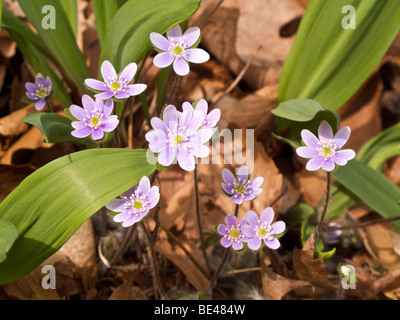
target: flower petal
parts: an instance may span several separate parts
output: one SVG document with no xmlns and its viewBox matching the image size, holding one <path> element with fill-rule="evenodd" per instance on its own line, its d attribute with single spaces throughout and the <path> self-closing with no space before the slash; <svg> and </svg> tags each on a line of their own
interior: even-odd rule
<svg viewBox="0 0 400 320">
<path fill-rule="evenodd" d="M 27 82 L 25 85 L 26 90 L 29 92 L 34 94 L 38 89 L 38 87 L 34 84 L 30 82 Z"/>
<path fill-rule="evenodd" d="M 253 189 L 257 189 L 263 184 L 264 180 L 264 178 L 262 177 L 255 177 L 257 178 L 252 179 L 249 184 Z"/>
<path fill-rule="evenodd" d="M 188 63 L 181 57 L 180 58 L 179 56 L 175 58 L 175 60 L 173 64 L 173 68 L 176 73 L 181 76 L 184 76 L 188 74 L 190 70 L 189 67 Z"/>
<path fill-rule="evenodd" d="M 336 134 L 333 140 L 334 144 L 336 144 L 337 149 L 338 149 L 342 148 L 349 138 L 351 133 L 351 131 L 350 127 L 346 126 L 344 127 L 342 127 Z"/>
<path fill-rule="evenodd" d="M 181 28 L 179 24 L 178 24 L 174 26 L 167 31 L 167 36 L 169 41 L 175 41 L 179 39 L 176 39 L 182 37 L 182 32 Z"/>
<path fill-rule="evenodd" d="M 246 219 L 248 223 L 252 226 L 256 226 L 259 225 L 259 220 L 260 222 L 259 216 L 254 211 L 250 210 L 246 213 Z"/>
<path fill-rule="evenodd" d="M 38 110 L 39 110 L 43 109 L 46 103 L 46 100 L 45 99 L 41 99 L 37 101 L 35 105 L 35 109 Z"/>
<path fill-rule="evenodd" d="M 191 154 L 198 158 L 205 158 L 209 156 L 210 152 L 210 148 L 207 146 L 200 144 L 189 144 L 191 147 Z"/>
<path fill-rule="evenodd" d="M 80 107 L 76 105 L 71 105 L 69 109 L 69 110 L 74 117 L 79 120 L 83 121 L 86 117 L 86 113 L 83 108 Z"/>
<path fill-rule="evenodd" d="M 339 164 L 341 164 L 337 161 L 343 160 L 347 161 L 346 162 L 353 159 L 356 155 L 353 149 L 344 149 L 342 150 L 336 151 L 333 157 L 332 156 L 333 161 Z"/>
<path fill-rule="evenodd" d="M 243 242 L 239 241 L 234 241 L 232 245 L 232 248 L 237 251 L 238 250 L 244 249 L 243 248 Z"/>
<path fill-rule="evenodd" d="M 279 248 L 280 247 L 280 243 L 278 239 L 274 238 L 273 240 L 268 240 L 264 239 L 264 243 L 271 249 L 274 249 L 275 250 Z"/>
<path fill-rule="evenodd" d="M 195 163 L 193 155 L 189 152 L 183 149 L 184 148 L 179 148 L 177 152 L 177 160 L 180 167 L 184 170 L 189 171 L 193 171 L 195 168 Z"/>
<path fill-rule="evenodd" d="M 164 110 L 162 114 L 163 120 L 167 126 L 168 128 L 172 129 L 174 126 L 178 124 L 178 114 L 175 106 L 171 105 L 168 105 Z"/>
<path fill-rule="evenodd" d="M 320 142 L 321 141 L 326 140 L 324 141 L 333 139 L 333 132 L 331 127 L 328 122 L 324 120 L 325 121 L 322 121 L 318 129 L 318 134 Z"/>
<path fill-rule="evenodd" d="M 146 195 L 149 193 L 150 189 L 150 181 L 148 177 L 147 176 L 143 176 L 140 181 L 139 184 L 139 188 L 138 186 L 139 191 Z"/>
<path fill-rule="evenodd" d="M 184 33 L 182 37 L 182 41 L 186 44 L 188 48 L 192 47 L 199 39 L 201 34 L 200 29 L 197 27 L 190 27 L 192 28 L 188 28 Z"/>
<path fill-rule="evenodd" d="M 107 91 L 100 93 L 97 94 L 93 97 L 98 98 L 103 100 L 107 100 L 113 97 L 114 95 L 114 91 L 113 93 L 110 89 L 110 91 Z"/>
<path fill-rule="evenodd" d="M 228 214 L 225 218 L 226 225 L 228 228 L 229 230 L 232 227 L 237 227 L 237 219 L 235 215 L 231 214 L 229 216 Z"/>
<path fill-rule="evenodd" d="M 219 224 L 217 230 L 219 234 L 224 235 L 229 235 L 227 226 L 223 224 Z"/>
<path fill-rule="evenodd" d="M 108 209 L 115 212 L 123 212 L 124 210 L 125 203 L 126 201 L 122 199 L 114 199 L 105 206 Z"/>
<path fill-rule="evenodd" d="M 324 158 L 322 157 L 315 157 L 307 162 L 306 166 L 306 170 L 311 171 L 315 171 L 321 168 L 322 165 L 324 161 Z"/>
<path fill-rule="evenodd" d="M 329 158 L 325 160 L 322 165 L 322 169 L 328 172 L 329 172 L 335 169 L 335 165 L 334 161 L 330 158 Z"/>
<path fill-rule="evenodd" d="M 233 193 L 231 191 L 232 189 L 233 188 L 223 183 L 221 183 L 223 189 L 228 195 L 232 195 Z"/>
<path fill-rule="evenodd" d="M 246 236 L 251 238 L 256 236 L 256 232 L 254 226 L 248 225 L 244 225 L 242 228 L 242 233 Z"/>
<path fill-rule="evenodd" d="M 303 129 L 301 132 L 301 136 L 303 141 L 308 147 L 315 148 L 315 149 L 320 147 L 318 138 L 310 131 L 307 129 Z"/>
<path fill-rule="evenodd" d="M 203 63 L 209 60 L 210 59 L 210 55 L 204 50 L 199 48 L 194 48 L 196 49 L 187 49 L 185 52 L 184 59 L 190 62 L 198 64 Z"/>
<path fill-rule="evenodd" d="M 231 202 L 232 202 L 238 205 L 241 205 L 243 201 L 243 195 L 241 194 L 236 194 L 231 197 Z"/>
<path fill-rule="evenodd" d="M 98 128 L 99 129 L 94 129 L 92 133 L 92 138 L 95 140 L 99 140 L 103 138 L 104 137 L 104 133 L 102 129 Z"/>
<path fill-rule="evenodd" d="M 175 57 L 169 52 L 161 52 L 163 53 L 159 53 L 154 57 L 153 62 L 154 65 L 160 68 L 164 68 L 170 66 L 173 62 Z"/>
<path fill-rule="evenodd" d="M 127 211 L 126 211 L 114 216 L 113 220 L 116 222 L 122 222 L 127 220 L 131 218 L 133 216 Z"/>
<path fill-rule="evenodd" d="M 258 237 L 255 237 L 251 239 L 247 242 L 247 245 L 250 249 L 255 251 L 259 250 L 262 244 L 262 240 Z"/>
<path fill-rule="evenodd" d="M 86 85 L 90 88 L 94 90 L 102 91 L 107 90 L 109 89 L 107 85 L 105 83 L 95 79 L 86 79 L 85 82 Z"/>
<path fill-rule="evenodd" d="M 297 155 L 303 158 L 313 158 L 319 156 L 319 152 L 317 149 L 306 146 L 300 146 L 302 147 L 298 147 L 296 150 Z"/>
<path fill-rule="evenodd" d="M 153 117 L 151 120 L 151 123 L 152 127 L 158 131 L 161 131 L 164 132 L 167 136 L 168 132 L 168 128 L 165 122 L 161 120 L 161 119 L 157 117 Z"/>
<path fill-rule="evenodd" d="M 215 127 L 215 126 L 220 119 L 221 115 L 221 110 L 218 108 L 217 108 L 213 110 L 206 116 L 207 127 Z"/>
<path fill-rule="evenodd" d="M 170 47 L 170 43 L 165 37 L 158 33 L 154 32 L 153 31 L 150 35 L 150 39 L 153 45 L 160 50 L 164 51 L 168 51 L 169 47 Z"/>
<path fill-rule="evenodd" d="M 162 165 L 167 167 L 168 166 L 172 164 L 175 159 L 177 152 L 176 148 L 168 147 L 165 150 L 161 151 L 158 155 L 158 162 Z"/>
<path fill-rule="evenodd" d="M 237 179 L 240 185 L 243 181 L 247 181 L 249 178 L 249 169 L 245 166 L 241 166 L 236 170 L 237 174 Z"/>
<path fill-rule="evenodd" d="M 111 114 L 113 110 L 114 104 L 113 100 L 108 100 L 103 103 L 103 113 L 105 117 L 109 117 Z"/>
<path fill-rule="evenodd" d="M 85 110 L 91 111 L 95 109 L 96 108 L 96 104 L 95 102 L 89 95 L 85 94 L 82 97 L 82 104 Z"/>
<path fill-rule="evenodd" d="M 196 110 L 201 110 L 205 118 L 207 116 L 208 108 L 208 104 L 206 100 L 204 99 L 200 99 L 197 103 L 195 107 Z"/>
<path fill-rule="evenodd" d="M 224 182 L 232 187 L 235 181 L 235 178 L 231 171 L 225 168 L 223 168 L 222 171 L 222 177 L 224 181 Z"/>
<path fill-rule="evenodd" d="M 84 138 L 88 136 L 92 133 L 93 129 L 93 128 L 88 127 L 83 129 L 78 129 L 71 132 L 71 135 L 77 138 Z"/>
<path fill-rule="evenodd" d="M 106 60 L 102 63 L 101 68 L 101 73 L 104 80 L 104 81 L 108 83 L 112 82 L 117 81 L 117 74 L 112 64 L 107 60 Z"/>
<path fill-rule="evenodd" d="M 276 221 L 278 222 L 273 223 L 271 226 L 273 230 L 274 234 L 280 234 L 285 231 L 286 227 L 286 226 L 285 222 L 281 221 Z"/>
<path fill-rule="evenodd" d="M 110 116 L 102 122 L 101 129 L 106 132 L 110 132 L 114 130 L 118 126 L 119 122 L 118 117 L 115 115 L 111 115 L 113 116 Z"/>
<path fill-rule="evenodd" d="M 129 98 L 129 94 L 124 91 L 120 91 L 118 92 L 117 92 L 114 94 L 115 98 L 120 99 L 125 99 Z"/>
<path fill-rule="evenodd" d="M 224 237 L 222 238 L 221 238 L 220 242 L 223 247 L 228 248 L 232 245 L 232 241 L 227 238 L 229 237 Z"/>
<path fill-rule="evenodd" d="M 133 79 L 136 73 L 137 69 L 137 64 L 133 62 L 129 64 L 123 69 L 123 70 L 120 75 L 120 80 L 122 80 L 126 82 L 126 83 L 130 83 Z"/>
<path fill-rule="evenodd" d="M 130 85 L 125 89 L 127 94 L 130 96 L 135 96 L 140 94 L 145 91 L 145 90 L 147 87 L 147 85 L 143 84 L 132 84 L 134 85 Z"/>
<path fill-rule="evenodd" d="M 271 224 L 274 218 L 274 214 L 275 216 L 274 210 L 270 207 L 266 207 L 261 213 L 260 217 L 260 221 L 269 224 Z"/>
<path fill-rule="evenodd" d="M 36 78 L 36 82 L 38 86 L 46 86 L 45 79 L 41 76 L 37 76 Z"/>
<path fill-rule="evenodd" d="M 146 139 L 149 143 L 149 149 L 153 152 L 158 153 L 166 149 L 168 145 L 166 138 L 162 135 L 160 135 L 158 131 L 152 130 L 154 131 L 150 131 L 145 135 Z"/>
</svg>

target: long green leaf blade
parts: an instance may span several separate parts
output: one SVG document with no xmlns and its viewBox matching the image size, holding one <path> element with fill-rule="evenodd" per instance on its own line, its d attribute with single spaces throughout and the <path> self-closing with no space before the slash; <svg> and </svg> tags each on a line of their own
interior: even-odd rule
<svg viewBox="0 0 400 320">
<path fill-rule="evenodd" d="M 75 37 L 77 36 L 78 20 L 78 8 L 77 4 L 78 0 L 66 0 L 68 1 L 63 0 L 65 1 L 60 1 L 63 6 L 66 15 L 71 26 L 71 28 Z"/>
<path fill-rule="evenodd" d="M 9 251 L 12 246 L 14 242 L 18 237 L 18 231 L 16 227 L 10 222 L 9 221 L 0 219 L 0 263 L 5 260 L 7 256 L 7 252 Z"/>
<path fill-rule="evenodd" d="M 132 62 L 138 63 L 144 56 L 151 46 L 150 38 L 149 37 L 151 32 L 165 33 L 171 27 L 189 18 L 197 9 L 200 4 L 200 0 L 137 0 L 133 1 L 127 1 L 113 17 L 106 35 L 100 61 L 110 60 L 118 72 L 127 65 Z"/>
<path fill-rule="evenodd" d="M 354 0 L 337 0 L 333 1 L 319 0 L 311 0 L 302 19 L 294 44 L 283 68 L 279 85 L 279 100 L 284 101 L 297 98 L 309 98 L 317 100 L 327 109 L 337 110 L 351 97 L 367 78 L 380 61 L 398 32 L 400 27 L 400 0 L 391 1 L 371 0 L 366 1 Z M 343 29 L 342 20 L 347 15 L 342 13 L 342 8 L 346 5 L 353 5 L 356 11 L 356 29 Z"/>
<path fill-rule="evenodd" d="M 49 8 L 49 4 L 47 0 L 17 0 L 29 20 L 37 31 L 42 40 L 47 46 L 55 59 L 55 62 L 66 77 L 79 88 L 85 91 L 84 80 L 90 77 L 90 73 L 85 61 L 84 57 L 78 47 L 70 24 L 60 0 L 53 0 L 50 5 L 53 9 L 42 14 L 43 9 Z M 55 29 L 48 28 L 46 24 L 47 19 L 55 19 Z M 54 17 L 50 16 L 55 13 Z"/>
<path fill-rule="evenodd" d="M 47 258 L 58 250 L 88 218 L 113 199 L 138 183 L 142 176 L 153 174 L 156 166 L 149 163 L 146 158 L 146 150 L 112 149 L 92 149 L 71 154 L 60 158 L 40 168 L 29 176 L 11 193 L 6 197 L 0 205 L 0 219 L 8 220 L 16 226 L 20 235 L 8 253 L 7 259 L 0 264 L 0 285 L 14 281 L 31 271 Z"/>
</svg>

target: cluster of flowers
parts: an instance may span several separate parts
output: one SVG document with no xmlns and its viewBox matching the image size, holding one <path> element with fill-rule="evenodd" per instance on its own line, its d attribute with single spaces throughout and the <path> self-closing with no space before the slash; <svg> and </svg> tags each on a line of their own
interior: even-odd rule
<svg viewBox="0 0 400 320">
<path fill-rule="evenodd" d="M 180 112 L 174 105 L 169 105 L 164 108 L 162 115 L 151 119 L 152 129 L 145 136 L 151 151 L 157 154 L 159 164 L 166 167 L 176 161 L 181 168 L 187 171 L 194 171 L 196 159 L 206 157 L 210 154 L 209 141 L 217 129 L 216 125 L 222 113 L 217 108 L 208 113 L 208 105 L 206 100 L 202 99 L 192 103 L 184 102 Z M 137 71 L 137 63 L 130 63 L 118 75 L 112 64 L 106 60 L 101 65 L 102 81 L 95 79 L 85 79 L 85 85 L 96 93 L 93 98 L 86 94 L 82 96 L 82 107 L 73 104 L 69 109 L 76 120 L 71 123 L 74 129 L 71 133 L 74 137 L 83 138 L 90 136 L 95 140 L 103 139 L 104 133 L 113 131 L 119 123 L 118 117 L 113 114 L 114 100 L 118 101 L 141 94 L 147 88 L 145 84 L 131 84 Z M 280 243 L 278 239 L 286 227 L 283 221 L 274 222 L 274 210 L 269 207 L 262 211 L 260 217 L 253 211 L 248 211 L 245 218 L 238 222 L 236 215 L 227 215 L 225 224 L 220 224 L 217 229 L 222 237 L 220 241 L 222 246 L 242 251 L 244 242 L 252 250 L 260 250 L 264 244 L 271 249 L 279 249 Z M 172 65 L 177 75 L 183 76 L 189 73 L 189 63 L 204 63 L 211 57 L 202 49 L 196 48 L 201 36 L 199 27 L 189 28 L 183 35 L 180 26 L 176 25 L 167 31 L 167 37 L 155 32 L 150 34 L 150 39 L 158 53 L 153 60 L 155 66 L 162 68 Z M 312 159 L 306 164 L 306 169 L 312 171 L 322 169 L 329 172 L 335 169 L 336 165 L 344 165 L 356 156 L 352 149 L 340 150 L 350 137 L 350 127 L 344 127 L 334 135 L 331 126 L 324 120 L 318 130 L 318 138 L 308 130 L 302 130 L 301 135 L 305 146 L 297 148 L 297 154 L 301 157 Z M 128 227 L 145 218 L 150 210 L 156 206 L 160 198 L 159 188 L 151 185 L 149 178 L 145 175 L 137 185 L 106 205 L 107 209 L 119 213 L 113 218 L 117 222 L 122 222 L 122 227 Z M 223 169 L 222 174 L 223 179 L 222 188 L 237 207 L 245 201 L 253 201 L 262 191 L 261 186 L 264 179 L 260 177 L 250 180 L 248 168 L 243 166 L 238 169 L 236 178 L 228 169 Z M 52 86 L 51 80 L 38 74 L 35 83 L 26 83 L 26 95 L 35 105 L 37 110 L 43 109 L 51 94 Z"/>
</svg>

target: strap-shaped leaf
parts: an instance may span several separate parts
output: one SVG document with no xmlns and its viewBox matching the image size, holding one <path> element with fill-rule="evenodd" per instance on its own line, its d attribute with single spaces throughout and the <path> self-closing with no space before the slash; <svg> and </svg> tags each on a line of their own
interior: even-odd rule
<svg viewBox="0 0 400 320">
<path fill-rule="evenodd" d="M 31 271 L 62 246 L 87 219 L 110 201 L 139 182 L 140 178 L 154 173 L 155 165 L 149 163 L 146 158 L 146 150 L 114 149 L 92 149 L 71 154 L 60 158 L 40 168 L 29 176 L 0 203 L 0 219 L 8 220 L 16 226 L 20 235 L 8 253 L 6 260 L 0 264 L 0 284 L 14 281 Z"/>
<path fill-rule="evenodd" d="M 117 71 L 120 72 L 122 68 L 132 62 L 139 62 L 150 48 L 151 44 L 149 36 L 151 32 L 165 33 L 171 27 L 189 18 L 197 9 L 200 4 L 200 0 L 136 0 L 134 1 L 128 1 L 117 11 L 112 20 L 106 35 L 100 61 L 108 60 L 112 62 Z"/>
<path fill-rule="evenodd" d="M 367 78 L 380 61 L 398 32 L 400 25 L 400 1 L 396 0 L 391 1 L 373 0 L 364 1 L 356 0 L 336 0 L 332 1 L 320 0 L 310 0 L 302 20 L 293 46 L 283 68 L 279 85 L 279 100 L 284 101 L 297 98 L 308 98 L 318 100 L 326 109 L 337 110 L 351 97 Z M 342 8 L 347 5 L 352 5 L 355 9 L 356 29 L 344 29 L 341 24 L 347 13 L 342 13 Z"/>
<path fill-rule="evenodd" d="M 16 227 L 10 222 L 9 221 L 0 219 L 0 263 L 6 259 L 7 255 L 7 253 L 12 246 L 14 242 L 17 238 L 18 236 L 18 232 Z"/>
<path fill-rule="evenodd" d="M 65 76 L 77 86 L 85 90 L 83 83 L 85 79 L 90 77 L 90 73 L 85 61 L 84 57 L 77 45 L 75 37 L 69 21 L 65 13 L 61 0 L 52 0 L 50 3 L 46 0 L 17 0 L 28 19 L 37 31 L 39 35 L 50 51 L 55 59 L 55 63 L 59 66 Z M 46 23 L 47 19 L 55 19 L 55 29 L 47 28 Z M 42 12 L 43 9 L 49 8 L 50 5 L 53 9 L 49 11 Z M 50 15 L 55 12 L 54 18 Z"/>
</svg>

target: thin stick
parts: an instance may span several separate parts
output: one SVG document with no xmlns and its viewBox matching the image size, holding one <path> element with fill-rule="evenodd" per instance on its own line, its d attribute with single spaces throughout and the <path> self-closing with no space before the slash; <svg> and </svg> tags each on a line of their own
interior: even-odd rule
<svg viewBox="0 0 400 320">
<path fill-rule="evenodd" d="M 361 228 L 372 225 L 395 221 L 400 220 L 400 216 L 396 217 L 388 218 L 386 218 L 369 221 L 363 222 L 348 226 L 328 227 L 322 227 L 322 230 L 326 232 L 328 232 L 340 230 L 345 230 L 357 228 Z"/>
<path fill-rule="evenodd" d="M 330 193 L 330 172 L 327 172 L 327 184 L 325 197 L 325 201 L 323 211 L 319 222 L 316 228 L 315 233 L 315 241 L 318 239 L 321 227 L 326 214 L 329 201 Z"/>
<path fill-rule="evenodd" d="M 133 225 L 133 226 L 127 229 L 124 235 L 124 238 L 119 248 L 113 257 L 110 263 L 111 266 L 117 263 L 120 258 L 125 251 L 126 249 L 126 247 L 130 241 L 133 235 L 136 228 L 136 225 Z"/>
<path fill-rule="evenodd" d="M 154 220 L 156 224 L 153 231 L 152 236 L 153 241 L 156 242 L 158 233 L 158 230 L 160 226 L 159 213 L 161 208 L 161 204 L 160 203 L 161 199 L 160 199 L 156 206 L 154 214 Z M 157 181 L 160 195 L 161 193 L 161 184 L 157 177 L 158 175 L 158 170 L 155 175 L 155 181 Z"/>
<path fill-rule="evenodd" d="M 262 47 L 263 46 L 259 46 L 253 56 L 248 60 L 243 68 L 236 78 L 228 88 L 217 98 L 211 103 L 214 104 L 214 105 L 218 103 L 223 97 L 231 92 L 237 85 L 242 79 L 248 69 L 255 58 L 258 52 Z"/>
<path fill-rule="evenodd" d="M 218 268 L 214 274 L 205 292 L 206 297 L 212 298 L 211 297 L 212 291 L 214 287 L 226 261 L 228 257 L 230 249 L 228 247 L 225 251 L 224 255 L 218 267 Z"/>
<path fill-rule="evenodd" d="M 153 278 L 158 291 L 160 293 L 161 299 L 165 300 L 169 299 L 167 294 L 164 289 L 162 283 L 160 279 L 158 270 L 159 270 L 158 262 L 156 256 L 154 246 L 154 244 L 145 224 L 142 222 L 140 222 L 146 236 L 146 237 L 150 251 L 150 256 Z"/>
<path fill-rule="evenodd" d="M 239 205 L 236 204 L 235 211 L 235 217 L 237 217 L 239 209 Z"/>
<path fill-rule="evenodd" d="M 196 209 L 196 214 L 198 229 L 199 235 L 200 237 L 201 247 L 203 255 L 206 265 L 209 274 L 212 274 L 211 268 L 208 259 L 205 248 L 204 242 L 204 238 L 201 221 L 200 208 L 199 198 L 198 183 L 198 177 L 197 164 L 195 164 L 194 174 L 195 186 Z"/>
</svg>

